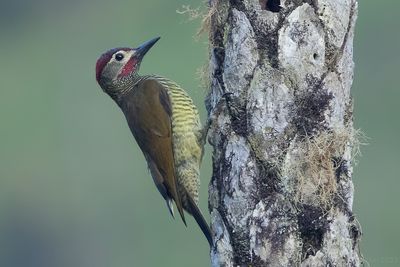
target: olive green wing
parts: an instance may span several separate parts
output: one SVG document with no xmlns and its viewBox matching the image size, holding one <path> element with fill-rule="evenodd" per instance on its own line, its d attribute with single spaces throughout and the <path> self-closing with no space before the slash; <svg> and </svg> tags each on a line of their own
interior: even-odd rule
<svg viewBox="0 0 400 267">
<path fill-rule="evenodd" d="M 131 130 L 147 161 L 153 179 L 158 189 L 166 201 L 172 215 L 173 214 L 171 198 L 175 201 L 177 208 L 184 223 L 186 224 L 183 211 L 181 200 L 177 190 L 177 181 L 175 171 L 173 151 L 171 120 L 172 112 L 170 100 L 168 94 L 162 85 L 155 80 L 150 79 L 140 82 L 134 91 L 131 101 L 130 115 L 127 117 Z"/>
</svg>

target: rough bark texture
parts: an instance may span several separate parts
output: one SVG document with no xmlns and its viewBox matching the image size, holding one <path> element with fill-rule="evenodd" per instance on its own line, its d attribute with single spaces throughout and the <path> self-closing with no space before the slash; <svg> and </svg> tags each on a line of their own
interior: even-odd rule
<svg viewBox="0 0 400 267">
<path fill-rule="evenodd" d="M 355 140 L 352 119 L 352 101 L 350 93 L 353 77 L 353 37 L 357 11 L 357 0 L 288 0 L 279 2 L 270 0 L 211 0 L 210 5 L 210 72 L 211 90 L 206 102 L 208 111 L 215 117 L 209 133 L 209 141 L 213 147 L 213 174 L 209 189 L 209 201 L 214 239 L 211 255 L 212 266 L 360 266 L 358 244 L 361 233 L 359 226 L 352 212 L 353 190 L 352 175 L 352 159 Z M 225 99 L 227 103 L 219 105 Z"/>
</svg>

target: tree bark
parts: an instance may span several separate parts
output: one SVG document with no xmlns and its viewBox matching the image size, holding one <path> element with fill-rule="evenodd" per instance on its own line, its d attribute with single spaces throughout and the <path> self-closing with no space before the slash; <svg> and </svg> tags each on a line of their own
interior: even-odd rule
<svg viewBox="0 0 400 267">
<path fill-rule="evenodd" d="M 208 139 L 213 148 L 213 173 L 209 188 L 209 205 L 214 242 L 211 252 L 212 266 L 359 266 L 361 259 L 358 246 L 361 233 L 360 228 L 352 211 L 353 198 L 352 163 L 357 144 L 352 119 L 353 104 L 350 93 L 353 77 L 353 39 L 357 10 L 357 0 L 292 0 L 280 1 L 282 8 L 278 8 L 279 1 L 265 0 L 210 0 L 210 92 L 206 101 L 207 110 L 214 116 Z"/>
</svg>

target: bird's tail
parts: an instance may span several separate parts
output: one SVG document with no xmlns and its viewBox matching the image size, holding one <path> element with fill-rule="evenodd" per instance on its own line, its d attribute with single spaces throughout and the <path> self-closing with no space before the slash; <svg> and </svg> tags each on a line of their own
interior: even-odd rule
<svg viewBox="0 0 400 267">
<path fill-rule="evenodd" d="M 197 205 L 194 201 L 192 197 L 186 192 L 186 200 L 188 207 L 185 207 L 189 213 L 193 216 L 203 233 L 207 239 L 210 246 L 211 247 L 213 243 L 211 231 L 209 226 L 201 212 Z"/>
</svg>

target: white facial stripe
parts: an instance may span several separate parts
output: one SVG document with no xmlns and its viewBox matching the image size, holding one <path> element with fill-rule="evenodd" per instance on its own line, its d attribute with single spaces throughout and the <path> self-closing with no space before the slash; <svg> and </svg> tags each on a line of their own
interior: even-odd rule
<svg viewBox="0 0 400 267">
<path fill-rule="evenodd" d="M 135 52 L 131 50 L 127 51 L 123 50 L 120 50 L 113 54 L 113 55 L 110 61 L 108 62 L 110 63 L 112 62 L 125 63 L 133 56 Z M 124 57 L 121 61 L 117 61 L 115 58 L 116 53 L 117 54 L 120 53 L 124 55 Z"/>
</svg>

